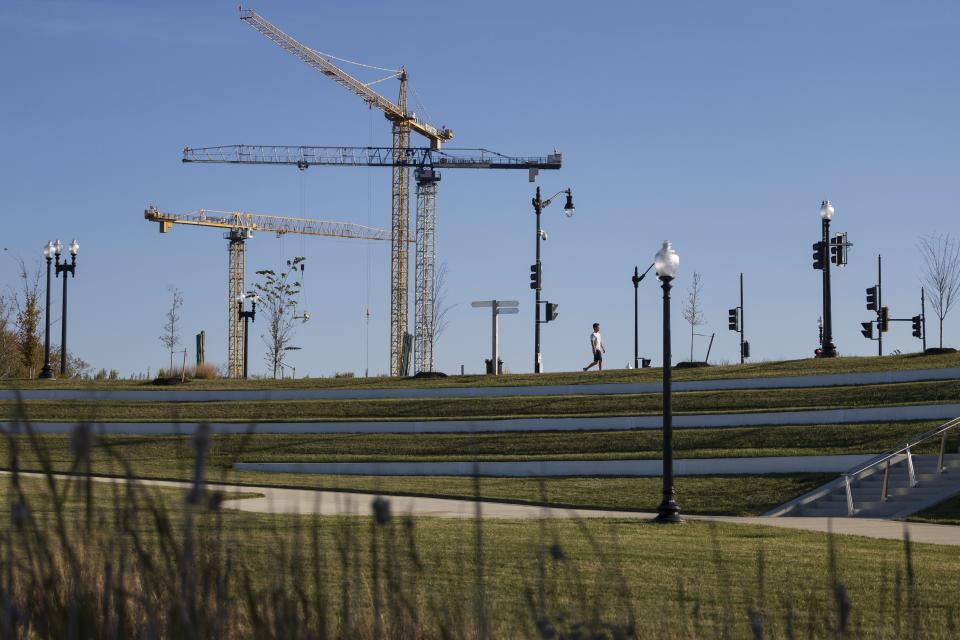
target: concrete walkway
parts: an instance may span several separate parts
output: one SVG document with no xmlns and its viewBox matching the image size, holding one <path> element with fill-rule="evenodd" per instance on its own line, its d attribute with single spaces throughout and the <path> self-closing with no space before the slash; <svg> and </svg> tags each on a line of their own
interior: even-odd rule
<svg viewBox="0 0 960 640">
<path fill-rule="evenodd" d="M 316 400 L 454 397 L 488 397 L 562 395 L 592 395 L 660 393 L 661 382 L 554 385 L 453 387 L 393 389 L 272 389 L 230 390 L 149 389 L 113 390 L 29 389 L 18 392 L 24 400 L 148 401 L 173 402 Z M 942 368 L 841 374 L 682 381 L 673 381 L 674 392 L 778 388 L 800 388 L 884 384 L 935 380 L 960 379 L 960 368 Z M 16 400 L 18 391 L 0 390 L 0 400 L 8 401 Z"/>
<path fill-rule="evenodd" d="M 456 433 L 655 429 L 662 428 L 662 418 L 657 415 L 610 417 L 543 417 L 507 419 L 388 421 L 258 422 L 254 425 L 256 433 L 301 434 L 344 433 Z M 673 415 L 674 428 L 702 428 L 781 425 L 831 424 L 951 419 L 960 415 L 960 403 L 842 409 Z M 156 422 L 94 422 L 97 433 L 117 434 L 160 435 L 192 433 L 196 423 Z M 68 433 L 76 426 L 71 422 L 32 422 L 32 428 L 39 433 Z M 251 423 L 210 423 L 216 433 L 244 433 L 251 429 Z M 10 422 L 0 422 L 0 428 L 9 428 Z"/>
<path fill-rule="evenodd" d="M 232 464 L 235 470 L 242 471 L 336 475 L 395 476 L 469 476 L 478 475 L 484 477 L 570 477 L 579 476 L 656 477 L 662 474 L 662 461 L 658 459 L 622 460 L 527 460 L 505 461 L 412 461 L 404 462 L 382 461 L 356 462 L 240 462 Z M 742 457 L 716 458 L 683 458 L 674 461 L 674 473 L 681 476 L 698 475 L 722 475 L 831 472 L 840 473 L 874 458 L 875 454 Z"/>
<path fill-rule="evenodd" d="M 909 533 L 912 542 L 919 543 L 960 546 L 960 527 L 921 523 L 906 523 L 884 520 L 841 518 L 782 517 L 778 518 L 714 516 L 684 516 L 690 520 L 728 522 L 734 524 L 767 526 L 821 532 L 832 530 L 835 534 L 853 535 L 882 539 L 902 540 L 905 531 Z M 216 490 L 259 494 L 263 496 L 224 501 L 224 507 L 247 512 L 280 514 L 367 515 L 371 513 L 370 504 L 377 494 L 289 489 L 212 484 L 207 487 Z M 482 517 L 499 519 L 582 518 L 598 518 L 622 520 L 649 520 L 655 515 L 651 513 L 577 509 L 552 509 L 535 506 L 483 501 L 479 504 Z M 468 500 L 395 496 L 388 496 L 394 514 L 411 514 L 419 517 L 470 518 L 476 515 L 476 503 Z M 143 485 L 184 489 L 191 486 L 189 482 L 167 481 L 137 481 Z M 124 479 L 94 478 L 104 482 L 123 483 Z M 24 477 L 43 477 L 37 473 L 20 473 Z"/>
</svg>

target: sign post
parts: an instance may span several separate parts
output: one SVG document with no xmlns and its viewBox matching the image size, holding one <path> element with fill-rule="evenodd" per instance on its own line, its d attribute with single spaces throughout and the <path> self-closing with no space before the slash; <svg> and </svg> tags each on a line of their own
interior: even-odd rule
<svg viewBox="0 0 960 640">
<path fill-rule="evenodd" d="M 492 355 L 491 362 L 491 370 L 493 375 L 499 375 L 499 315 L 504 314 L 517 314 L 519 311 L 518 307 L 519 301 L 500 301 L 492 300 L 472 301 L 471 306 L 476 308 L 491 307 L 491 351 Z"/>
</svg>

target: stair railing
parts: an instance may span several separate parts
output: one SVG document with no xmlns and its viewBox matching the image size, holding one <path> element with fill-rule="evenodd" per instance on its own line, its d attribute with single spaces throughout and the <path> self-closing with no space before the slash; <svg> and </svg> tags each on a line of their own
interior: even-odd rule
<svg viewBox="0 0 960 640">
<path fill-rule="evenodd" d="M 852 485 L 858 476 L 879 466 L 884 464 L 884 474 L 881 499 L 885 501 L 889 499 L 889 477 L 890 467 L 894 459 L 900 456 L 906 457 L 910 488 L 916 487 L 919 483 L 917 479 L 913 461 L 913 450 L 919 445 L 939 437 L 941 438 L 938 460 L 936 469 L 938 474 L 945 471 L 944 461 L 946 450 L 947 433 L 951 430 L 960 426 L 960 416 L 907 441 L 845 472 L 842 477 L 845 489 L 848 515 L 853 516 L 855 512 L 852 490 Z"/>
</svg>

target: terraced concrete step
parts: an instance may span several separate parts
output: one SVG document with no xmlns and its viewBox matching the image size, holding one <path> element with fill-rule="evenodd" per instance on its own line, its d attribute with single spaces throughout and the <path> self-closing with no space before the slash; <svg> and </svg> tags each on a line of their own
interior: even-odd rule
<svg viewBox="0 0 960 640">
<path fill-rule="evenodd" d="M 878 518 L 901 517 L 922 510 L 960 493 L 960 454 L 947 454 L 944 459 L 945 472 L 938 472 L 938 455 L 913 455 L 913 464 L 917 483 L 914 487 L 910 481 L 907 461 L 905 457 L 890 466 L 887 476 L 887 500 L 881 499 L 885 472 L 882 468 L 851 483 L 851 490 L 856 516 Z M 806 503 L 802 503 L 782 515 L 837 517 L 848 517 L 847 496 L 845 486 L 841 483 L 828 492 Z"/>
</svg>

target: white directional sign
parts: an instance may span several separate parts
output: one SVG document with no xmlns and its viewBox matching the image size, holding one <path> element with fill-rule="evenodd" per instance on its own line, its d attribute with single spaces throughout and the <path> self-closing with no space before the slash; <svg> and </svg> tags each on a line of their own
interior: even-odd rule
<svg viewBox="0 0 960 640">
<path fill-rule="evenodd" d="M 495 376 L 499 373 L 499 315 L 506 314 L 519 314 L 518 301 L 480 300 L 471 302 L 471 306 L 476 308 L 491 307 L 492 331 L 492 371 Z"/>
</svg>

